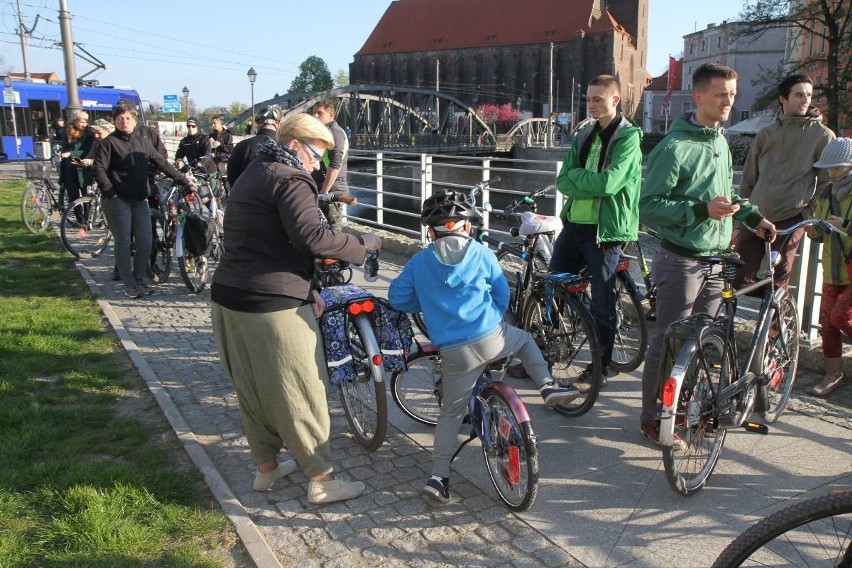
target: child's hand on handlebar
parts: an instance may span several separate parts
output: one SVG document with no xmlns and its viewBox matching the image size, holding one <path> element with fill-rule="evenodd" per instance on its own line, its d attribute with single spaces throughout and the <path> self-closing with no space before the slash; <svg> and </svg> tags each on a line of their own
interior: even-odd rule
<svg viewBox="0 0 852 568">
<path fill-rule="evenodd" d="M 842 217 L 834 215 L 829 215 L 827 221 L 832 225 L 839 229 L 843 229 L 843 226 L 846 221 L 846 219 Z"/>
</svg>

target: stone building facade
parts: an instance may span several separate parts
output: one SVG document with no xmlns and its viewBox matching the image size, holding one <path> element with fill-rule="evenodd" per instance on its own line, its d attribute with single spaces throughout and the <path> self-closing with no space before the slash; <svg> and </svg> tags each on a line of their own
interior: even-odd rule
<svg viewBox="0 0 852 568">
<path fill-rule="evenodd" d="M 647 70 L 647 42 L 648 0 L 538 0 L 534 3 L 509 0 L 394 0 L 350 65 L 350 83 L 355 84 L 382 84 L 436 89 L 454 96 L 466 104 L 517 104 L 525 114 L 540 117 L 556 112 L 577 111 L 576 118 L 581 120 L 586 112 L 580 102 L 590 80 L 601 73 L 617 76 L 622 84 L 624 114 L 633 115 L 640 105 L 643 90 L 650 80 Z"/>
<path fill-rule="evenodd" d="M 681 87 L 685 92 L 692 92 L 691 78 L 695 70 L 704 63 L 717 63 L 731 67 L 738 72 L 737 95 L 728 125 L 731 126 L 747 119 L 758 109 L 753 108 L 757 100 L 768 91 L 777 87 L 774 80 L 771 84 L 760 80 L 763 71 L 779 69 L 785 59 L 786 30 L 781 28 L 771 29 L 758 36 L 744 37 L 736 37 L 737 24 L 724 21 L 720 25 L 708 24 L 707 28 L 684 36 L 683 69 Z"/>
</svg>

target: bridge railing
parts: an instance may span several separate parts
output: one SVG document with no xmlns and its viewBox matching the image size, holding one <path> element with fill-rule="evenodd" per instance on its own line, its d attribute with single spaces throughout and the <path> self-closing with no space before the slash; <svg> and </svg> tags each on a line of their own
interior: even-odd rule
<svg viewBox="0 0 852 568">
<path fill-rule="evenodd" d="M 425 228 L 420 225 L 419 220 L 423 202 L 439 188 L 452 188 L 466 191 L 478 181 L 500 178 L 478 197 L 477 203 L 490 202 L 497 210 L 519 196 L 554 183 L 562 160 L 527 160 L 503 158 L 449 155 L 395 151 L 375 152 L 351 149 L 348 165 L 350 192 L 358 197 L 358 206 L 348 208 L 347 217 L 361 224 L 406 235 L 418 240 L 424 245 L 428 242 Z M 791 289 L 801 313 L 802 329 L 812 340 L 819 328 L 818 320 L 822 273 L 820 244 L 804 238 L 791 280 Z M 541 214 L 559 215 L 565 199 L 559 192 L 552 192 L 538 205 Z M 486 214 L 485 225 L 492 234 L 509 237 L 508 226 L 500 224 Z"/>
</svg>

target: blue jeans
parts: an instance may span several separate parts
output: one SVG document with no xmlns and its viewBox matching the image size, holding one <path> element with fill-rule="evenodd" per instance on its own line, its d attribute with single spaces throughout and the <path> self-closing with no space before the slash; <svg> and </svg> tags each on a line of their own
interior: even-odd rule
<svg viewBox="0 0 852 568">
<path fill-rule="evenodd" d="M 107 219 L 113 238 L 116 262 L 122 282 L 127 286 L 136 286 L 144 283 L 149 265 L 152 241 L 151 215 L 147 200 L 137 201 L 126 201 L 117 196 L 110 199 L 102 199 L 102 207 Z M 135 238 L 136 250 L 131 270 L 131 238 Z"/>
<path fill-rule="evenodd" d="M 617 279 L 617 267 L 621 252 L 620 243 L 597 243 L 597 225 L 586 225 L 567 223 L 555 241 L 553 254 L 550 264 L 550 270 L 554 272 L 565 272 L 577 274 L 585 266 L 588 270 L 593 300 L 591 308 L 603 349 L 601 358 L 603 369 L 606 373 L 612 357 L 617 321 L 615 288 Z"/>
</svg>

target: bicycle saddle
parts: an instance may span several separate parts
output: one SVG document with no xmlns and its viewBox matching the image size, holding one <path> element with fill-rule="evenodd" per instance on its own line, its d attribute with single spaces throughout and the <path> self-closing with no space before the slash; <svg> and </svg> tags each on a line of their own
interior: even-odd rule
<svg viewBox="0 0 852 568">
<path fill-rule="evenodd" d="M 738 254 L 733 252 L 730 252 L 726 254 L 706 256 L 701 256 L 697 257 L 697 260 L 710 265 L 722 264 L 737 267 L 744 266 L 745 262 L 741 260 Z"/>
</svg>

